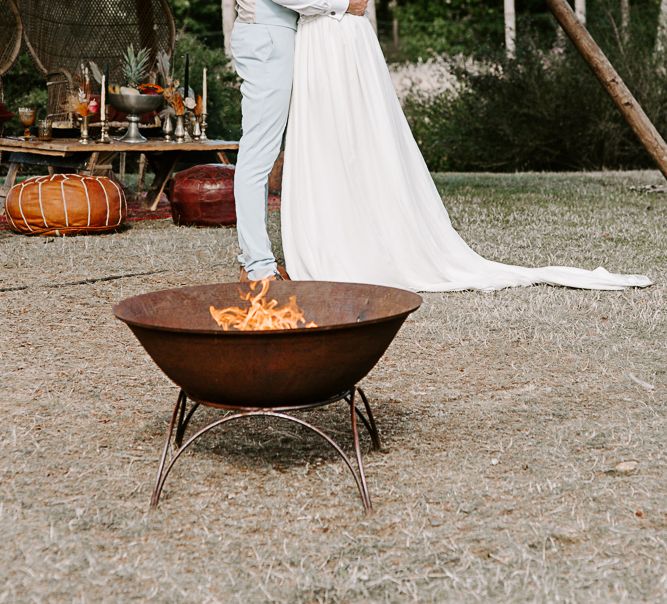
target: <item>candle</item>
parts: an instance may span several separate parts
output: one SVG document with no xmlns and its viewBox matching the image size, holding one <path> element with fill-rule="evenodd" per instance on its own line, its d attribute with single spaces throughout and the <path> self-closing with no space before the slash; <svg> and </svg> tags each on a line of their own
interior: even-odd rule
<svg viewBox="0 0 667 604">
<path fill-rule="evenodd" d="M 108 93 L 108 88 L 110 84 L 110 68 L 108 63 L 106 64 L 105 65 L 105 69 L 104 74 L 106 81 L 106 88 L 107 88 L 106 92 Z"/>
<path fill-rule="evenodd" d="M 100 113 L 100 120 L 103 124 L 106 119 L 106 87 L 107 83 L 106 79 L 106 75 L 102 75 L 101 90 Z"/>
<path fill-rule="evenodd" d="M 189 95 L 189 54 L 186 53 L 185 60 L 185 70 L 184 74 L 183 97 L 185 100 Z"/>
<path fill-rule="evenodd" d="M 207 69 L 205 66 L 203 69 L 202 98 L 203 115 L 207 113 Z"/>
</svg>

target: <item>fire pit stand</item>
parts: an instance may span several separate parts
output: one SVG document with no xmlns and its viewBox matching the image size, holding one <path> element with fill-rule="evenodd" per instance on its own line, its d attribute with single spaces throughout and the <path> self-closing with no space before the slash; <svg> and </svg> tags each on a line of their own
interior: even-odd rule
<svg viewBox="0 0 667 604">
<path fill-rule="evenodd" d="M 192 404 L 188 410 L 189 397 L 184 390 L 180 391 L 173 413 L 160 462 L 155 485 L 151 500 L 151 508 L 157 507 L 166 480 L 171 470 L 181 454 L 200 437 L 216 427 L 236 419 L 259 416 L 270 417 L 288 421 L 304 427 L 317 434 L 333 448 L 344 461 L 354 478 L 366 513 L 372 511 L 372 506 L 364 472 L 357 421 L 358 416 L 371 436 L 373 449 L 379 450 L 381 446 L 379 435 L 368 399 L 363 391 L 356 386 L 326 400 L 314 403 L 279 407 L 242 407 L 192 400 Z M 351 427 L 357 464 L 357 471 L 348 456 L 332 438 L 320 429 L 289 413 L 309 410 L 345 400 L 350 407 Z M 219 409 L 234 412 L 208 424 L 183 442 L 187 427 L 192 417 L 201 404 Z M 357 405 L 355 400 L 357 392 L 363 403 L 366 415 Z"/>
</svg>

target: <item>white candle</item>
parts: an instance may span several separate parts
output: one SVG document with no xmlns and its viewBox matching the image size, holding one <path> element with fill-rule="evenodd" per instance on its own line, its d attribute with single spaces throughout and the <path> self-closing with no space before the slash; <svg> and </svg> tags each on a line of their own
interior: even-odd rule
<svg viewBox="0 0 667 604">
<path fill-rule="evenodd" d="M 207 69 L 205 66 L 203 69 L 203 80 L 202 99 L 203 113 L 206 114 L 207 112 Z"/>
<path fill-rule="evenodd" d="M 101 90 L 100 113 L 100 121 L 103 123 L 106 117 L 106 76 L 102 74 Z"/>
</svg>

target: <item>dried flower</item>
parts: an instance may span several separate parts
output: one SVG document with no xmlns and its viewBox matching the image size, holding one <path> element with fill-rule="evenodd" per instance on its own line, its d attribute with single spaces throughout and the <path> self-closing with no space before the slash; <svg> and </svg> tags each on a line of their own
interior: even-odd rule
<svg viewBox="0 0 667 604">
<path fill-rule="evenodd" d="M 173 80 L 171 85 L 164 89 L 163 95 L 168 104 L 174 109 L 175 115 L 180 116 L 185 114 L 185 105 L 181 95 L 178 91 L 179 80 Z"/>
<path fill-rule="evenodd" d="M 139 93 L 153 95 L 158 95 L 163 94 L 164 90 L 161 86 L 153 83 L 145 83 L 147 84 L 142 84 L 138 86 Z"/>
<path fill-rule="evenodd" d="M 99 105 L 96 99 L 91 99 L 81 94 L 82 90 L 80 88 L 77 92 L 70 94 L 63 104 L 63 109 L 69 113 L 75 113 L 80 116 L 84 117 L 95 113 L 99 110 Z"/>
<path fill-rule="evenodd" d="M 197 97 L 196 104 L 194 108 L 194 112 L 195 116 L 200 117 L 202 116 L 203 112 L 203 102 L 202 97 L 201 95 L 197 95 Z"/>
</svg>

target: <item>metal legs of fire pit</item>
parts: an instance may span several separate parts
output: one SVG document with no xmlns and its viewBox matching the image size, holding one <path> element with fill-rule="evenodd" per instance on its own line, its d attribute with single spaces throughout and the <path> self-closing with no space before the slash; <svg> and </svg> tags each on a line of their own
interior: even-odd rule
<svg viewBox="0 0 667 604">
<path fill-rule="evenodd" d="M 182 453 L 200 437 L 216 427 L 237 419 L 258 416 L 271 417 L 291 422 L 304 427 L 315 433 L 328 443 L 343 460 L 354 477 L 365 511 L 370 512 L 372 506 L 364 472 L 357 421 L 359 417 L 370 434 L 374 450 L 380 449 L 381 445 L 379 435 L 368 399 L 360 388 L 355 387 L 326 401 L 311 404 L 287 407 L 246 408 L 218 405 L 211 405 L 218 408 L 235 412 L 210 423 L 198 431 L 183 443 L 184 437 L 188 424 L 200 404 L 195 401 L 188 411 L 188 398 L 185 392 L 181 390 L 176 403 L 167 435 L 151 500 L 151 508 L 157 507 L 166 480 L 172 468 Z M 303 411 L 337 402 L 345 399 L 350 408 L 351 426 L 358 471 L 356 471 L 350 459 L 338 444 L 329 436 L 318 428 L 301 419 L 286 413 L 292 411 Z M 357 405 L 355 400 L 357 392 L 363 403 L 365 414 Z"/>
</svg>

